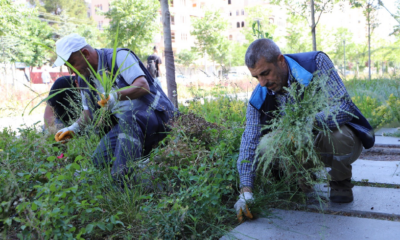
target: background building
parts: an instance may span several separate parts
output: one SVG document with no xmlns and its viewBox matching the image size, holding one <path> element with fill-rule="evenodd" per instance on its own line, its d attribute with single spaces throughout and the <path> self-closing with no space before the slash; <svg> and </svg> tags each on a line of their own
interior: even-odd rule
<svg viewBox="0 0 400 240">
<path fill-rule="evenodd" d="M 109 24 L 110 20 L 106 18 L 104 17 L 106 16 L 101 15 L 101 12 L 106 12 L 109 10 L 110 6 L 110 0 L 91 0 L 90 3 L 90 15 L 92 18 L 97 24 L 97 26 L 99 30 L 103 30 L 103 27 Z"/>
</svg>

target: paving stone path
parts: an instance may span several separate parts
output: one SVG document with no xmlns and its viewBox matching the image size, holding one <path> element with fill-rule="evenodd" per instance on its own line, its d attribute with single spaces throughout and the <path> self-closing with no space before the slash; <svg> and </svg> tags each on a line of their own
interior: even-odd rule
<svg viewBox="0 0 400 240">
<path fill-rule="evenodd" d="M 354 201 L 348 204 L 340 204 L 328 202 L 319 204 L 318 206 L 307 206 L 315 212 L 273 209 L 271 218 L 261 218 L 243 223 L 221 238 L 221 240 L 236 239 L 301 239 L 339 239 L 343 240 L 350 239 L 400 239 L 400 187 L 400 155 L 394 155 L 394 161 L 373 161 L 366 159 L 359 159 L 353 165 L 353 181 L 359 182 L 363 184 L 370 183 L 374 183 L 374 187 L 366 186 L 357 186 L 353 187 Z M 396 138 L 376 136 L 376 146 L 389 145 L 393 148 L 400 149 L 400 139 Z M 329 190 L 325 183 L 316 186 L 316 190 L 321 194 L 325 196 L 329 196 Z M 316 213 L 314 209 L 318 209 L 320 213 Z"/>
<path fill-rule="evenodd" d="M 349 217 L 337 215 L 313 213 L 309 212 L 291 211 L 279 210 L 275 209 L 271 218 L 260 218 L 256 220 L 243 223 L 233 230 L 228 234 L 221 238 L 221 240 L 239 239 L 248 240 L 258 239 L 261 240 L 273 240 L 277 239 L 282 240 L 290 239 L 303 240 L 315 239 L 338 240 L 342 240 L 375 239 L 379 240 L 386 239 L 391 240 L 399 239 L 400 233 L 400 222 L 389 221 L 354 217 Z"/>
<path fill-rule="evenodd" d="M 383 128 L 379 129 L 379 130 L 375 132 L 375 136 L 383 136 L 388 134 L 397 133 L 395 132 L 400 131 L 400 128 Z"/>
</svg>

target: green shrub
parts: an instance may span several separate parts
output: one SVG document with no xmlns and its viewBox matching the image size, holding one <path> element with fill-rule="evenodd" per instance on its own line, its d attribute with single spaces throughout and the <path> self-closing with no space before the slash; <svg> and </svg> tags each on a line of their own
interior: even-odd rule
<svg viewBox="0 0 400 240">
<path fill-rule="evenodd" d="M 241 111 L 245 110 L 244 103 L 238 100 L 219 99 L 208 103 L 214 106 L 221 106 L 226 103 L 238 108 L 231 114 L 229 108 L 221 108 L 218 115 L 204 107 L 202 114 L 205 118 L 216 120 L 213 124 L 188 111 L 195 108 L 191 104 L 182 112 L 187 112 L 176 122 L 170 135 L 151 153 L 148 165 L 144 169 L 140 161 L 130 164 L 135 170 L 133 174 L 125 178 L 128 187 L 122 190 L 116 186 L 111 177 L 109 168 L 97 169 L 92 164 L 90 158 L 99 141 L 99 136 L 90 130 L 89 135 L 77 136 L 66 144 L 54 143 L 54 135 L 44 135 L 31 128 L 19 130 L 20 137 L 16 137 L 17 133 L 7 129 L 0 132 L 1 145 L 3 150 L 0 174 L 0 230 L 4 237 L 19 237 L 25 239 L 80 239 L 114 237 L 137 239 L 146 239 L 161 238 L 167 239 L 186 238 L 220 237 L 236 223 L 232 202 L 236 201 L 238 180 L 236 165 L 241 136 L 243 129 Z"/>
<path fill-rule="evenodd" d="M 345 82 L 346 87 L 353 101 L 370 123 L 373 128 L 381 127 L 394 122 L 400 122 L 400 112 L 399 108 L 400 90 L 400 80 L 386 80 L 380 79 L 371 81 L 363 80 L 353 80 Z"/>
</svg>

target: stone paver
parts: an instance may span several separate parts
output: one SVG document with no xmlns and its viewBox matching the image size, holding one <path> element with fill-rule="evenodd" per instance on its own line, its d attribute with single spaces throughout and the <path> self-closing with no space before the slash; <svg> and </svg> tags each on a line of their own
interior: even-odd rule
<svg viewBox="0 0 400 240">
<path fill-rule="evenodd" d="M 375 136 L 384 136 L 382 135 L 386 134 L 394 133 L 400 130 L 399 128 L 383 128 L 379 129 L 379 130 L 375 132 Z"/>
<path fill-rule="evenodd" d="M 395 161 L 373 161 L 363 160 L 359 159 L 352 164 L 353 168 L 353 180 L 361 182 L 362 181 L 368 180 L 368 182 L 373 183 L 399 184 L 400 184 L 400 154 L 399 157 L 399 162 Z"/>
<path fill-rule="evenodd" d="M 395 216 L 400 217 L 400 189 L 390 188 L 369 187 L 361 186 L 355 186 L 353 189 L 354 201 L 350 203 L 344 204 L 335 203 L 331 202 L 318 204 L 318 206 L 311 206 L 309 207 L 320 209 L 349 213 L 363 214 L 379 216 Z M 315 186 L 315 188 L 322 195 L 328 198 L 329 196 L 329 190 L 327 186 L 323 184 Z"/>
<path fill-rule="evenodd" d="M 241 239 L 245 240 L 256 239 L 262 240 L 271 239 L 294 239 L 298 240 L 313 239 L 340 240 L 367 239 L 399 239 L 400 233 L 400 222 L 396 222 L 372 219 L 313 213 L 296 211 L 274 210 L 273 212 L 275 216 L 267 219 L 263 218 L 245 222 L 237 227 L 228 234 L 220 239 L 222 240 L 235 239 Z"/>
<path fill-rule="evenodd" d="M 381 146 L 392 145 L 399 146 L 400 148 L 400 138 L 391 137 L 381 136 L 375 136 L 375 147 Z"/>
<path fill-rule="evenodd" d="M 399 157 L 399 161 L 377 161 L 365 160 L 359 159 L 352 164 L 352 181 L 363 182 L 375 183 L 384 184 L 391 184 L 400 185 L 400 155 Z M 327 173 L 322 171 L 316 175 L 320 178 L 325 178 Z M 326 172 L 330 170 L 330 168 L 326 168 Z"/>
</svg>

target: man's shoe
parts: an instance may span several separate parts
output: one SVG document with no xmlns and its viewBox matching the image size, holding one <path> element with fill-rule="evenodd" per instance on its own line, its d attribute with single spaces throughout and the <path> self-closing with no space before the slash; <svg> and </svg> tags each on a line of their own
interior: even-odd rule
<svg viewBox="0 0 400 240">
<path fill-rule="evenodd" d="M 351 183 L 351 179 L 345 179 L 347 180 L 339 181 L 330 181 L 330 197 L 329 197 L 332 202 L 339 203 L 349 203 L 353 201 L 353 196 L 352 187 L 355 186 Z"/>
</svg>

